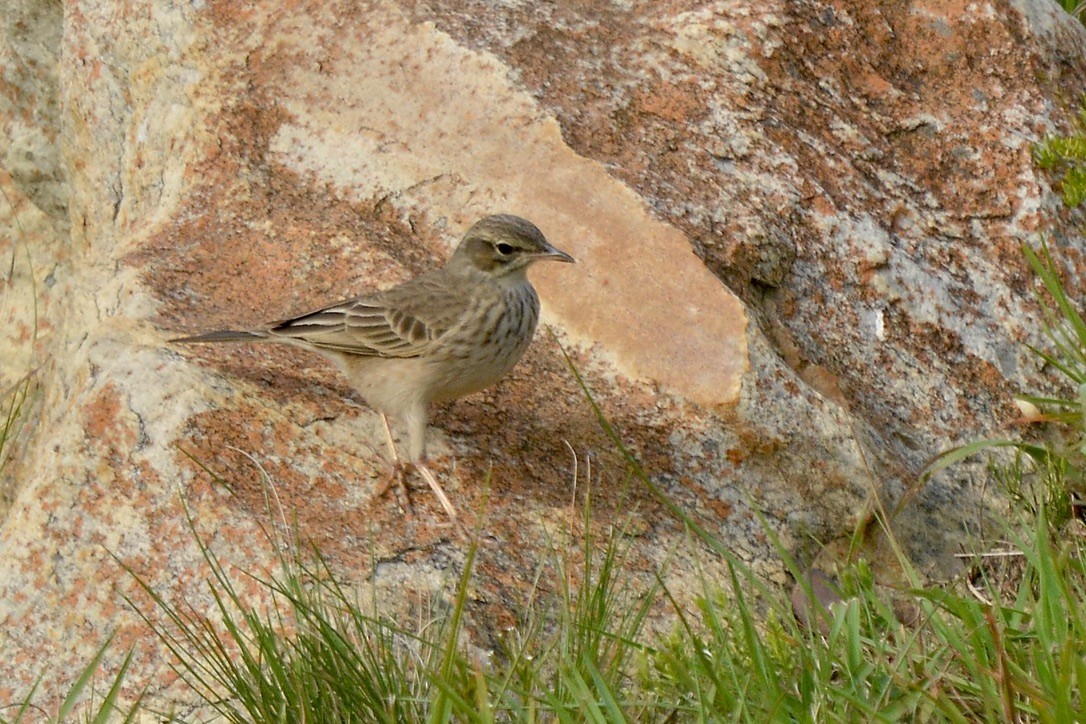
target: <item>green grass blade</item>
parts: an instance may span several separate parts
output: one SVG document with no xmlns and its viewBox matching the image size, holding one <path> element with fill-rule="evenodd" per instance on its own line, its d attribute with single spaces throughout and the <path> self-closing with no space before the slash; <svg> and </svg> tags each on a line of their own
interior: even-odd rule
<svg viewBox="0 0 1086 724">
<path fill-rule="evenodd" d="M 113 634 L 110 634 L 91 660 L 84 669 L 62 702 L 57 713 L 57 720 L 62 721 L 66 720 L 75 707 L 86 688 L 93 679 L 108 648 L 113 638 Z M 118 680 L 113 686 L 118 686 Z"/>
<path fill-rule="evenodd" d="M 107 724 L 115 712 L 116 702 L 120 694 L 122 685 L 125 677 L 131 664 L 134 652 L 130 650 L 126 655 L 118 672 L 115 676 L 113 683 L 91 721 L 95 724 Z M 129 710 L 124 721 L 132 721 L 136 717 L 139 706 L 145 694 L 141 693 Z"/>
<path fill-rule="evenodd" d="M 1086 323 L 1066 294 L 1059 279 L 1057 271 L 1046 243 L 1042 240 L 1040 251 L 1035 250 L 1027 244 L 1023 244 L 1022 250 L 1034 272 L 1041 281 L 1058 308 L 1063 318 L 1073 329 L 1078 341 L 1078 349 L 1086 349 Z"/>
<path fill-rule="evenodd" d="M 725 556 L 731 555 L 723 542 L 711 534 L 693 519 L 690 515 L 667 496 L 651 479 L 636 456 L 627 448 L 621 437 L 602 411 L 572 359 L 557 338 L 553 338 L 562 353 L 571 372 L 594 413 L 602 429 L 618 450 L 637 479 L 647 489 L 654 499 L 676 518 L 681 521 L 715 552 Z"/>
<path fill-rule="evenodd" d="M 439 685 L 429 719 L 432 724 L 439 724 L 449 721 L 452 715 L 455 689 L 448 684 L 453 680 L 453 671 L 458 657 L 460 636 L 463 616 L 466 605 L 469 587 L 479 540 L 475 536 L 470 544 L 458 586 L 450 619 L 448 620 L 444 651 L 436 681 Z M 465 699 L 458 700 L 461 710 L 471 711 Z"/>
<path fill-rule="evenodd" d="M 604 711 L 608 714 L 605 721 L 614 722 L 627 722 L 627 717 L 620 707 L 615 694 L 601 673 L 595 661 L 586 653 L 581 660 L 581 665 L 589 674 L 592 680 L 595 695 L 601 706 L 601 715 Z"/>
</svg>

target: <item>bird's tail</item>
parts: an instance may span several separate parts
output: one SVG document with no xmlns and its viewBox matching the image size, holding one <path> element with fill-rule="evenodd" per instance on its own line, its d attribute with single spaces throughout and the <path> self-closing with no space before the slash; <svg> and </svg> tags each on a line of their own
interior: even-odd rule
<svg viewBox="0 0 1086 724">
<path fill-rule="evenodd" d="M 221 330 L 193 336 L 176 338 L 169 340 L 172 343 L 206 343 L 229 342 L 251 342 L 262 341 L 268 339 L 267 335 L 262 333 L 245 331 Z"/>
</svg>

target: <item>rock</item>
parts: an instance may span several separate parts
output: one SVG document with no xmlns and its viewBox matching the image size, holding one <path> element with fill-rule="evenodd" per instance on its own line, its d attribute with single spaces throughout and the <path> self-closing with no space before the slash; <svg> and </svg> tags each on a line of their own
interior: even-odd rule
<svg viewBox="0 0 1086 724">
<path fill-rule="evenodd" d="M 627 522 L 637 534 L 631 564 L 646 578 L 665 560 L 678 599 L 697 596 L 697 568 L 724 577 L 721 563 L 689 545 L 682 527 L 634 484 L 564 363 L 567 349 L 603 410 L 658 484 L 770 582 L 787 580 L 764 524 L 803 562 L 868 522 L 877 495 L 918 563 L 935 576 L 952 571 L 951 553 L 999 504 L 966 468 L 905 496 L 923 465 L 943 448 L 1000 431 L 1015 416 L 1011 393 L 1054 385 L 1023 345 L 1042 341 L 1021 244 L 1048 230 L 1079 283 L 1082 254 L 1074 222 L 1030 161 L 1030 143 L 1064 124 L 1086 83 L 1083 28 L 1042 1 L 957 13 L 932 2 L 881 6 L 850 0 L 772 4 L 487 3 L 459 0 L 276 5 L 73 2 L 60 6 L 17 0 L 1 22 L 1 196 L 6 264 L 1 389 L 32 373 L 33 389 L 0 481 L 0 620 L 10 655 L 0 656 L 0 701 L 12 701 L 45 670 L 39 696 L 56 701 L 111 630 L 119 632 L 103 671 L 116 670 L 127 645 L 139 644 L 126 695 L 153 681 L 152 700 L 188 705 L 167 658 L 122 596 L 147 606 L 126 566 L 168 599 L 211 613 L 205 566 L 187 521 L 235 571 L 274 571 L 275 550 L 253 542 L 285 518 L 393 614 L 419 597 L 440 595 L 459 577 L 467 542 L 448 527 L 436 502 L 420 492 L 413 517 L 374 493 L 388 476 L 379 421 L 321 359 L 281 347 L 173 348 L 164 341 L 181 332 L 264 322 L 402 280 L 441 261 L 471 221 L 499 210 L 529 217 L 579 265 L 535 272 L 546 324 L 523 363 L 497 388 L 435 411 L 438 472 L 462 514 L 485 525 L 469 614 L 475 644 L 487 647 L 567 520 L 576 520 L 589 462 L 595 521 L 601 528 Z"/>
</svg>

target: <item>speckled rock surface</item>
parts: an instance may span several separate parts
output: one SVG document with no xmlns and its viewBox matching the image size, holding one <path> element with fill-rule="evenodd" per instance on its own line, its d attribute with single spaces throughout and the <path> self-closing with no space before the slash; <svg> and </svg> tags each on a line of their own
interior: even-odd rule
<svg viewBox="0 0 1086 724">
<path fill-rule="evenodd" d="M 275 563 L 258 530 L 276 523 L 264 496 L 269 480 L 286 515 L 390 615 L 456 581 L 468 544 L 421 489 L 411 517 L 374 492 L 388 479 L 380 422 L 321 358 L 277 347 L 177 348 L 164 343 L 178 332 L 257 324 L 402 280 L 441 261 L 473 219 L 502 210 L 529 217 L 579 264 L 532 271 L 544 305 L 544 329 L 516 371 L 497 388 L 434 411 L 436 466 L 458 508 L 485 529 L 469 610 L 473 640 L 482 647 L 514 617 L 524 587 L 570 514 L 575 453 L 582 476 L 590 458 L 597 525 L 633 520 L 635 564 L 646 576 L 666 559 L 677 595 L 692 593 L 696 558 L 712 576 L 717 565 L 627 477 L 565 365 L 559 343 L 571 353 L 606 413 L 662 487 L 770 581 L 786 582 L 756 512 L 805 560 L 864 521 L 875 493 L 892 506 L 927 460 L 946 446 L 1004 429 L 1012 419 L 1011 393 L 1050 384 L 1022 344 L 1039 339 L 1020 244 L 1046 229 L 1071 270 L 1082 266 L 1082 239 L 1030 159 L 1030 142 L 1061 126 L 1086 84 L 1086 33 L 1049 3 L 681 2 L 490 3 L 467 0 L 296 3 L 16 2 L 0 22 L 0 163 L 5 291 L 0 386 L 32 373 L 32 391 L 0 482 L 0 704 L 14 699 L 44 671 L 43 701 L 63 691 L 111 630 L 119 632 L 105 672 L 136 646 L 129 696 L 150 681 L 153 700 L 188 706 L 164 655 L 122 596 L 143 600 L 121 561 L 168 597 L 210 611 L 203 564 L 184 517 L 183 499 L 201 536 L 237 571 L 268 571 Z M 926 571 L 946 575 L 951 554 L 996 504 L 965 469 L 912 496 L 895 523 Z"/>
</svg>

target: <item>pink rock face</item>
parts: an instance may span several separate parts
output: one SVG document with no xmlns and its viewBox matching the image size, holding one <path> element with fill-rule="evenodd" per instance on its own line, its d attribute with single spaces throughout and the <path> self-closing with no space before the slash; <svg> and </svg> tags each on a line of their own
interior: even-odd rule
<svg viewBox="0 0 1086 724">
<path fill-rule="evenodd" d="M 380 423 L 321 358 L 278 346 L 177 349 L 164 341 L 182 332 L 255 325 L 395 283 L 439 263 L 474 219 L 500 211 L 526 216 L 579 263 L 531 270 L 544 305 L 543 328 L 521 364 L 496 388 L 433 410 L 435 468 L 468 525 L 485 520 L 470 624 L 479 646 L 512 619 L 513 605 L 571 511 L 575 451 L 582 475 L 590 458 L 596 523 L 632 522 L 639 534 L 632 561 L 646 576 L 667 557 L 675 593 L 685 596 L 697 562 L 713 575 L 715 560 L 687 546 L 684 532 L 628 476 L 567 368 L 559 344 L 569 351 L 605 412 L 660 485 L 772 582 L 786 579 L 754 511 L 805 560 L 864 521 L 873 493 L 892 506 L 926 461 L 945 447 L 998 431 L 1011 418 L 1010 394 L 1048 384 L 1022 343 L 1040 341 L 1020 244 L 1044 228 L 1059 244 L 1066 219 L 1030 159 L 1030 142 L 1060 125 L 1086 84 L 1083 29 L 1044 3 L 964 8 L 945 3 L 649 3 L 316 2 L 289 5 L 72 2 L 56 13 L 19 0 L 1 31 L 0 76 L 13 103 L 0 105 L 0 215 L 5 268 L 0 391 L 31 373 L 33 383 L 16 437 L 2 453 L 0 554 L 0 703 L 21 695 L 45 668 L 42 700 L 62 692 L 112 629 L 120 633 L 104 674 L 138 641 L 129 694 L 154 681 L 153 698 L 185 705 L 165 656 L 121 595 L 143 600 L 121 560 L 167 597 L 210 612 L 203 567 L 181 501 L 219 557 L 244 572 L 272 568 L 274 551 L 259 545 L 269 481 L 286 516 L 391 614 L 456 582 L 466 545 L 424 488 L 405 517 L 393 497 L 374 496 L 389 477 Z M 895 523 L 933 574 L 950 570 L 947 556 L 993 505 L 967 470 L 912 497 Z M 1057 251 L 1078 271 L 1081 249 Z"/>
</svg>

